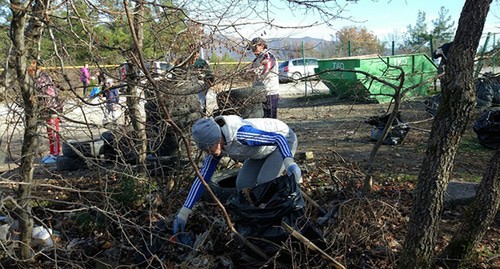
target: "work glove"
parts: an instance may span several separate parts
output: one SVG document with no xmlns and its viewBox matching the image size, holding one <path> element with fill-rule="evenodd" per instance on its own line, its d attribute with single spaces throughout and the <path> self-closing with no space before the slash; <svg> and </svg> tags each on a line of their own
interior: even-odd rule
<svg viewBox="0 0 500 269">
<path fill-rule="evenodd" d="M 284 159 L 284 163 L 285 169 L 287 173 L 289 176 L 293 175 L 297 183 L 302 183 L 301 169 L 300 171 L 300 169 L 293 159 L 294 158 L 288 157 Z"/>
<path fill-rule="evenodd" d="M 174 220 L 173 225 L 173 231 L 177 241 L 187 245 L 191 245 L 191 240 L 189 236 L 185 234 L 185 227 L 189 216 L 192 211 L 192 210 L 188 208 L 183 206 L 179 211 L 179 212 Z"/>
</svg>

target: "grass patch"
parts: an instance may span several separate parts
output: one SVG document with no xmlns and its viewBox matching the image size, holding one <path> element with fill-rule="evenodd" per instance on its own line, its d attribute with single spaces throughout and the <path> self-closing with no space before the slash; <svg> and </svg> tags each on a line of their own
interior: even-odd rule
<svg viewBox="0 0 500 269">
<path fill-rule="evenodd" d="M 492 150 L 483 147 L 475 137 L 463 137 L 463 138 L 460 143 L 458 148 L 458 152 L 464 152 L 481 153 L 485 153 Z"/>
<path fill-rule="evenodd" d="M 470 173 L 462 172 L 453 172 L 453 174 L 451 180 L 456 181 L 466 182 L 479 183 L 482 179 L 483 175 L 471 175 Z"/>
</svg>

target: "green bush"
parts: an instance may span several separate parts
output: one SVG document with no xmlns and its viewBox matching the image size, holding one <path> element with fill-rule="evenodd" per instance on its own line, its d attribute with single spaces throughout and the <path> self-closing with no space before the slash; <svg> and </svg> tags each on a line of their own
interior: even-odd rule
<svg viewBox="0 0 500 269">
<path fill-rule="evenodd" d="M 80 212 L 75 214 L 70 217 L 73 221 L 77 229 L 81 231 L 81 233 L 86 234 L 91 234 L 94 230 L 102 231 L 106 230 L 107 224 L 106 216 L 101 213 L 97 211 L 92 211 L 88 210 L 90 211 Z"/>
<path fill-rule="evenodd" d="M 119 180 L 119 184 L 117 186 L 112 192 L 112 198 L 120 205 L 128 209 L 133 209 L 144 204 L 144 200 L 150 192 L 150 188 L 155 187 L 150 185 L 135 177 L 125 176 Z"/>
</svg>

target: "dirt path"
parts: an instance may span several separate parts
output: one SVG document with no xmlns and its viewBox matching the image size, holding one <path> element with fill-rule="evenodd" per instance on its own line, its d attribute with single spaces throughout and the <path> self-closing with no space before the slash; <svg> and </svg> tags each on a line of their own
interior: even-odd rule
<svg viewBox="0 0 500 269">
<path fill-rule="evenodd" d="M 280 103 L 279 118 L 290 124 L 298 134 L 299 142 L 299 151 L 305 152 L 310 151 L 314 153 L 315 158 L 328 158 L 337 153 L 347 160 L 356 162 L 363 166 L 367 165 L 367 161 L 374 144 L 370 139 L 370 131 L 372 126 L 364 122 L 370 117 L 383 115 L 386 110 L 387 104 L 359 104 L 340 102 L 334 98 L 322 96 L 321 98 L 281 98 Z M 425 151 L 431 128 L 432 119 L 425 110 L 425 106 L 421 98 L 403 103 L 400 117 L 412 127 L 405 138 L 402 144 L 394 146 L 384 145 L 380 148 L 375 164 L 376 172 L 396 178 L 417 176 Z M 474 109 L 469 125 L 460 144 L 456 160 L 453 179 L 457 180 L 476 181 L 480 179 L 487 163 L 494 151 L 486 149 L 479 145 L 476 135 L 472 129 L 472 124 L 480 114 L 481 109 Z"/>
</svg>

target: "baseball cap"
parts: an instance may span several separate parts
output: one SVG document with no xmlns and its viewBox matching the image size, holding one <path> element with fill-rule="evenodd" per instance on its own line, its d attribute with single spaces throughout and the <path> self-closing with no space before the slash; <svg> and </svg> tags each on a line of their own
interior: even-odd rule
<svg viewBox="0 0 500 269">
<path fill-rule="evenodd" d="M 247 50 L 251 50 L 254 47 L 259 44 L 266 44 L 265 40 L 263 38 L 259 37 L 256 37 L 252 39 L 249 43 L 247 47 Z"/>
</svg>

